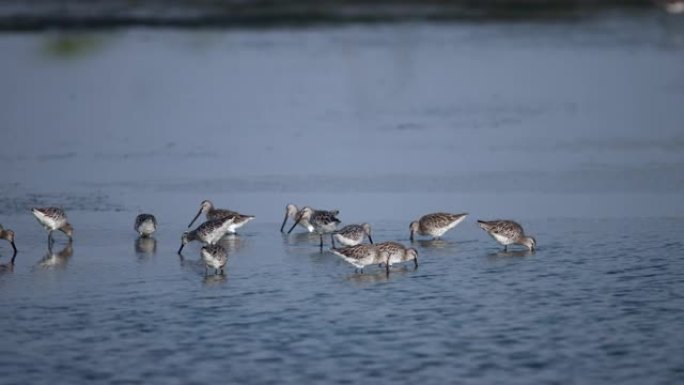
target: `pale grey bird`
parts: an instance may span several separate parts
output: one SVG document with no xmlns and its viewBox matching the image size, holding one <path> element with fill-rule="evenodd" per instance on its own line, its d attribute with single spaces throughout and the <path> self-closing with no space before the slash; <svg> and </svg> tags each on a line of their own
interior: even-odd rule
<svg viewBox="0 0 684 385">
<path fill-rule="evenodd" d="M 64 233 L 68 237 L 70 242 L 73 240 L 73 226 L 67 221 L 67 217 L 64 211 L 61 209 L 53 207 L 49 207 L 45 208 L 32 208 L 32 212 L 42 226 L 43 225 L 48 232 L 48 243 L 53 243 L 52 232 L 58 230 Z"/>
<path fill-rule="evenodd" d="M 226 250 L 222 246 L 214 244 L 215 245 L 206 245 L 202 247 L 201 252 L 202 258 L 205 264 L 205 275 L 207 275 L 207 269 L 210 267 L 214 269 L 214 274 L 224 274 L 224 268 L 227 262 L 228 254 Z"/>
<path fill-rule="evenodd" d="M 148 237 L 156 231 L 157 226 L 157 222 L 155 217 L 151 214 L 141 214 L 136 217 L 134 225 L 135 231 L 142 237 Z"/>
<path fill-rule="evenodd" d="M 499 243 L 504 246 L 504 251 L 507 251 L 507 246 L 511 244 L 519 244 L 527 247 L 530 251 L 534 251 L 536 247 L 536 240 L 531 236 L 526 236 L 521 225 L 514 221 L 510 220 L 494 220 L 490 221 L 478 220 L 478 225 Z"/>
<path fill-rule="evenodd" d="M 419 220 L 410 223 L 410 238 L 413 242 L 415 234 L 432 236 L 434 238 L 438 238 L 440 237 L 449 230 L 453 228 L 466 219 L 468 213 L 455 214 L 439 212 L 422 216 Z"/>
<path fill-rule="evenodd" d="M 193 241 L 198 240 L 206 244 L 215 244 L 224 236 L 229 233 L 229 227 L 233 224 L 234 218 L 230 218 L 226 219 L 220 219 L 207 221 L 203 223 L 194 230 L 183 233 L 181 240 L 182 242 L 177 254 L 180 254 L 185 245 Z"/>
<path fill-rule="evenodd" d="M 357 245 L 363 242 L 363 239 L 367 237 L 370 243 L 373 244 L 371 233 L 371 227 L 367 222 L 362 224 L 353 224 L 345 226 L 342 228 L 331 233 L 331 238 L 332 246 L 335 247 L 335 239 L 344 246 L 352 246 Z"/>
<path fill-rule="evenodd" d="M 337 213 L 333 211 L 314 210 L 309 207 L 304 207 L 299 213 L 296 221 L 290 229 L 289 228 L 288 234 L 303 220 L 307 220 L 311 225 L 316 233 L 319 234 L 320 240 L 320 246 L 321 252 L 323 247 L 323 235 L 334 231 L 340 222 L 336 217 Z"/>
</svg>

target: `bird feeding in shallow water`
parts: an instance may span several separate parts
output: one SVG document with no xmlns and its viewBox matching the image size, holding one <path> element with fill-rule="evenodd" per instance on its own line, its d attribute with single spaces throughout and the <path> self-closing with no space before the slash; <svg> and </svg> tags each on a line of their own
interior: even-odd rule
<svg viewBox="0 0 684 385">
<path fill-rule="evenodd" d="M 389 241 L 380 243 L 375 245 L 381 254 L 383 262 L 381 263 L 389 263 L 389 266 L 413 260 L 416 268 L 418 267 L 418 251 L 414 248 L 408 248 L 401 244 L 396 242 Z"/>
<path fill-rule="evenodd" d="M 333 247 L 335 247 L 335 239 L 344 246 L 353 246 L 362 243 L 364 238 L 367 237 L 370 243 L 373 244 L 371 233 L 371 227 L 367 222 L 359 225 L 357 224 L 348 225 L 331 233 L 331 242 Z"/>
<path fill-rule="evenodd" d="M 52 232 L 58 230 L 64 233 L 69 239 L 70 243 L 73 239 L 73 226 L 67 221 L 67 217 L 64 211 L 61 209 L 53 207 L 46 208 L 32 208 L 32 213 L 37 219 L 41 225 L 43 225 L 48 232 L 48 243 L 53 243 Z"/>
<path fill-rule="evenodd" d="M 8 241 L 11 245 L 13 249 L 13 253 L 15 254 L 17 253 L 17 249 L 15 245 L 14 239 L 15 239 L 15 232 L 9 229 L 4 229 L 2 225 L 0 225 L 0 239 L 4 239 Z"/>
<path fill-rule="evenodd" d="M 180 254 L 185 245 L 193 241 L 198 240 L 207 244 L 215 244 L 224 236 L 228 233 L 229 228 L 233 223 L 234 218 L 230 218 L 226 219 L 220 219 L 207 221 L 203 223 L 194 230 L 182 234 L 181 240 L 182 242 L 178 252 Z"/>
<path fill-rule="evenodd" d="M 220 209 L 215 208 L 212 202 L 208 200 L 204 200 L 201 204 L 198 212 L 188 226 L 189 229 L 192 225 L 203 212 L 208 220 L 213 220 L 233 218 L 233 222 L 228 231 L 230 233 L 235 233 L 237 229 L 243 226 L 255 218 L 254 216 L 242 214 L 232 210 Z"/>
<path fill-rule="evenodd" d="M 141 214 L 136 217 L 134 225 L 135 231 L 142 237 L 148 237 L 156 231 L 157 226 L 157 222 L 155 217 L 151 214 Z"/>
<path fill-rule="evenodd" d="M 280 231 L 282 233 L 287 222 L 288 218 L 292 218 L 295 222 L 300 212 L 296 205 L 290 203 L 286 205 L 285 216 L 281 226 Z M 310 223 L 306 220 L 300 220 L 299 225 L 305 228 L 309 232 L 313 232 L 314 230 Z"/>
<path fill-rule="evenodd" d="M 347 262 L 353 265 L 356 269 L 360 269 L 362 273 L 365 266 L 384 263 L 386 264 L 386 271 L 389 272 L 389 265 L 387 261 L 386 253 L 384 259 L 383 255 L 375 245 L 365 244 L 358 245 L 340 248 L 332 248 L 331 251 L 336 255 L 340 257 Z"/>
<path fill-rule="evenodd" d="M 490 221 L 478 220 L 478 225 L 500 244 L 504 246 L 504 251 L 507 251 L 507 246 L 513 244 L 518 244 L 527 247 L 530 251 L 534 251 L 536 247 L 536 240 L 531 236 L 526 236 L 521 225 L 514 221 L 510 220 L 494 220 Z"/>
<path fill-rule="evenodd" d="M 337 212 L 333 211 L 314 210 L 309 207 L 303 207 L 299 214 L 296 221 L 290 229 L 289 228 L 288 234 L 303 220 L 307 220 L 311 225 L 316 233 L 319 234 L 320 240 L 320 246 L 321 252 L 323 247 L 323 234 L 329 233 L 335 230 L 340 221 L 336 218 Z"/>
<path fill-rule="evenodd" d="M 449 230 L 453 228 L 466 219 L 468 213 L 454 214 L 441 212 L 424 215 L 418 220 L 410 223 L 410 240 L 413 241 L 415 234 L 422 235 L 428 235 L 438 239 L 440 237 Z"/>
<path fill-rule="evenodd" d="M 224 274 L 224 268 L 227 262 L 228 254 L 226 250 L 219 245 L 206 245 L 202 247 L 201 252 L 202 259 L 205 264 L 205 275 L 207 275 L 207 268 L 214 268 L 214 274 Z"/>
<path fill-rule="evenodd" d="M 303 209 L 299 210 L 297 206 L 291 203 L 286 205 L 285 216 L 281 226 L 280 231 L 283 232 L 288 219 L 288 218 L 292 218 L 295 222 L 297 219 L 300 215 Z M 309 223 L 308 219 L 302 219 L 297 223 L 304 228 L 309 232 L 314 232 L 314 227 Z M 339 214 L 339 210 L 330 210 L 326 212 L 333 214 L 333 216 L 337 216 Z M 314 209 L 314 211 L 325 211 L 323 210 L 318 210 Z"/>
</svg>

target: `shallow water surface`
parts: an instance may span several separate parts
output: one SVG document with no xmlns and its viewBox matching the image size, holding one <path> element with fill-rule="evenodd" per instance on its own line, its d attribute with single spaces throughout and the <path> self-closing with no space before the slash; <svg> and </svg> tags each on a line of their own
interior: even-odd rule
<svg viewBox="0 0 684 385">
<path fill-rule="evenodd" d="M 179 31 L 135 29 L 81 34 L 0 34 L 0 111 L 1 149 L 0 223 L 16 231 L 19 253 L 10 267 L 9 244 L 0 240 L 1 383 L 108 383 L 181 384 L 229 381 L 240 383 L 542 383 L 667 384 L 684 382 L 684 243 L 683 167 L 684 163 L 684 28 L 681 19 L 643 13 L 607 15 L 575 22 L 356 25 L 297 29 Z M 287 237 L 278 231 L 287 202 L 340 210 L 343 223 L 370 222 L 375 241 L 393 240 L 408 243 L 408 222 L 432 211 L 470 212 L 470 217 L 440 240 L 416 240 L 421 265 L 396 266 L 389 275 L 373 266 L 360 273 L 327 251 L 319 253 L 317 237 L 295 232 Z M 237 235 L 223 240 L 230 253 L 226 276 L 204 276 L 197 243 L 177 255 L 180 237 L 203 199 L 258 217 Z M 538 252 L 503 252 L 474 222 L 499 217 L 517 219 L 538 240 Z M 64 206 L 75 229 L 75 242 L 67 248 L 60 233 L 52 251 L 28 208 L 48 205 Z M 136 214 L 153 212 L 161 224 L 153 239 L 138 240 L 132 228 Z"/>
<path fill-rule="evenodd" d="M 197 245 L 187 246 L 181 258 L 174 253 L 179 243 L 177 234 L 165 228 L 155 238 L 157 248 L 140 248 L 128 228 L 129 215 L 122 213 L 108 216 L 122 228 L 103 234 L 97 225 L 75 215 L 82 229 L 71 250 L 49 256 L 42 245 L 21 249 L 14 272 L 0 277 L 4 313 L 3 346 L 0 362 L 13 381 L 31 383 L 101 380 L 108 382 L 174 383 L 205 382 L 227 379 L 248 383 L 357 382 L 373 380 L 404 383 L 419 379 L 433 384 L 454 381 L 465 383 L 513 382 L 671 383 L 680 382 L 684 342 L 679 326 L 684 318 L 684 263 L 680 257 L 684 247 L 678 236 L 684 229 L 683 220 L 533 220 L 524 224 L 541 242 L 536 254 L 516 250 L 505 254 L 471 221 L 464 222 L 444 239 L 416 241 L 421 265 L 394 266 L 388 277 L 381 268 L 369 267 L 361 274 L 327 251 L 319 254 L 316 237 L 298 233 L 282 236 L 276 223 L 254 223 L 239 236 L 226 238 L 224 245 L 231 251 L 226 276 L 205 276 Z M 374 238 L 408 241 L 406 223 L 380 222 Z"/>
</svg>

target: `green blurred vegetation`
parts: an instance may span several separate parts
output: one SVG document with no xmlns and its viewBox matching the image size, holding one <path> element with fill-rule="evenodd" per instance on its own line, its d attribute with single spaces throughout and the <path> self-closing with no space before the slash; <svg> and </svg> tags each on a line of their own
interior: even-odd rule
<svg viewBox="0 0 684 385">
<path fill-rule="evenodd" d="M 68 34 L 61 34 L 55 37 L 49 37 L 46 41 L 44 47 L 45 52 L 50 56 L 62 58 L 66 59 L 80 57 L 92 53 L 102 46 L 102 40 L 94 36 L 86 34 L 74 33 Z"/>
</svg>

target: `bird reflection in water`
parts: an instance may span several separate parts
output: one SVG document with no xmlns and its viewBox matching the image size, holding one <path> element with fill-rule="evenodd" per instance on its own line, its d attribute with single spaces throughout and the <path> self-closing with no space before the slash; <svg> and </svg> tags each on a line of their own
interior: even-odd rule
<svg viewBox="0 0 684 385">
<path fill-rule="evenodd" d="M 441 249 L 445 249 L 454 247 L 456 245 L 453 243 L 451 243 L 444 239 L 430 239 L 428 240 L 415 240 L 413 243 L 425 248 Z"/>
<path fill-rule="evenodd" d="M 346 276 L 346 280 L 356 283 L 370 283 L 383 282 L 387 281 L 391 278 L 396 278 L 396 276 L 401 276 L 407 274 L 408 272 L 417 270 L 417 268 L 405 266 L 399 267 L 394 267 L 387 271 L 384 267 L 376 271 L 371 272 L 370 274 L 367 272 L 361 273 L 359 272 Z"/>
<path fill-rule="evenodd" d="M 222 284 L 226 283 L 227 279 L 227 275 L 228 274 L 224 273 L 223 274 L 209 275 L 205 275 L 202 282 L 204 287 L 205 286 L 213 286 Z"/>
<path fill-rule="evenodd" d="M 205 275 L 205 270 L 206 266 L 204 262 L 201 257 L 198 259 L 189 259 L 182 255 L 184 254 L 178 254 L 181 269 L 197 275 L 202 277 L 202 283 L 207 286 L 220 284 L 225 282 L 227 278 L 227 273 L 225 269 L 223 274 L 211 275 Z"/>
<path fill-rule="evenodd" d="M 156 253 L 157 243 L 156 239 L 152 237 L 138 237 L 135 241 L 134 245 L 136 254 L 141 259 L 154 255 Z"/>
<path fill-rule="evenodd" d="M 501 250 L 487 255 L 488 258 L 493 260 L 500 259 L 505 259 L 513 257 L 526 257 L 534 255 L 534 251 L 527 250 L 505 251 Z"/>
<path fill-rule="evenodd" d="M 283 234 L 283 239 L 285 244 L 292 245 L 309 245 L 313 242 L 319 240 L 319 235 L 313 232 L 309 233 L 310 232 L 300 232 L 292 234 L 289 237 L 287 234 Z"/>
<path fill-rule="evenodd" d="M 17 253 L 15 250 L 10 261 L 6 263 L 0 263 L 0 274 L 9 273 L 13 272 L 14 268 L 15 261 Z"/>
<path fill-rule="evenodd" d="M 204 272 L 204 264 L 201 259 L 197 260 L 187 259 L 182 253 L 178 253 L 179 262 L 182 269 L 192 271 L 199 271 Z"/>
<path fill-rule="evenodd" d="M 221 240 L 217 243 L 221 246 L 229 253 L 227 254 L 232 254 L 241 249 L 245 246 L 247 242 L 244 238 L 239 235 L 235 234 L 228 234 L 221 238 Z"/>
<path fill-rule="evenodd" d="M 69 242 L 64 248 L 57 252 L 53 250 L 52 246 L 48 245 L 48 250 L 45 256 L 38 262 L 37 266 L 41 268 L 52 269 L 64 269 L 73 253 L 73 249 L 72 242 Z"/>
</svg>

